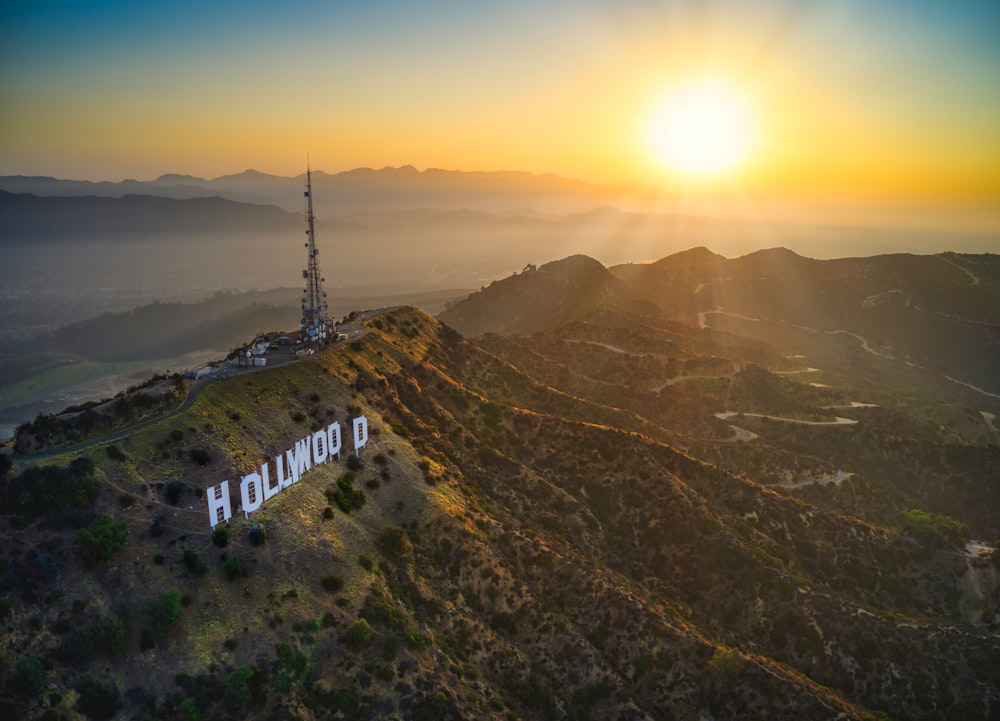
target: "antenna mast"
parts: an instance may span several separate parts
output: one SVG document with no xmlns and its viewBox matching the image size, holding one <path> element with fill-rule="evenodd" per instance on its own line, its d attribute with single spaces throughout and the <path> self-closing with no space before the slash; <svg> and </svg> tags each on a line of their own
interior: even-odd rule
<svg viewBox="0 0 1000 721">
<path fill-rule="evenodd" d="M 321 277 L 318 259 L 319 250 L 316 246 L 311 180 L 311 169 L 307 155 L 307 181 L 305 195 L 306 200 L 307 240 L 305 246 L 308 252 L 307 266 L 303 273 L 303 277 L 306 281 L 302 303 L 301 333 L 303 342 L 309 342 L 313 344 L 321 344 L 326 340 L 328 328 L 326 293 L 322 284 L 325 279 Z"/>
</svg>

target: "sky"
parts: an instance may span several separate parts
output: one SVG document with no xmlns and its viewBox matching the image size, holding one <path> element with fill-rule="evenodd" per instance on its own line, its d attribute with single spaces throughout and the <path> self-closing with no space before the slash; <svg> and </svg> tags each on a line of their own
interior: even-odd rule
<svg viewBox="0 0 1000 721">
<path fill-rule="evenodd" d="M 0 6 L 0 175 L 40 175 L 89 180 L 151 179 L 170 171 L 210 178 L 251 168 L 278 175 L 298 175 L 308 152 L 313 167 L 332 172 L 354 168 L 409 165 L 464 170 L 517 170 L 561 175 L 600 183 L 634 182 L 663 188 L 726 184 L 752 195 L 1000 204 L 1000 3 L 995 0 L 549 0 L 463 1 L 219 0 L 4 1 Z M 699 179 L 669 166 L 651 150 L 650 119 L 665 97 L 693 81 L 724 87 L 748 109 L 750 142 L 743 158 L 719 176 Z"/>
</svg>

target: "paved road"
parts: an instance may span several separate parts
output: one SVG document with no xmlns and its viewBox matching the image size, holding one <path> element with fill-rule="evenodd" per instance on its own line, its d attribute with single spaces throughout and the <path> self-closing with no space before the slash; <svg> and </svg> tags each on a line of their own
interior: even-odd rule
<svg viewBox="0 0 1000 721">
<path fill-rule="evenodd" d="M 104 445 L 118 440 L 140 429 L 173 417 L 187 410 L 205 387 L 215 380 L 229 378 L 250 373 L 262 372 L 275 367 L 280 367 L 294 361 L 290 348 L 287 357 L 269 355 L 268 366 L 230 367 L 220 367 L 219 374 L 195 380 L 188 388 L 187 396 L 180 406 L 166 413 L 104 435 L 31 455 L 20 456 L 14 454 L 12 448 L 3 449 L 1 452 L 9 454 L 13 460 L 20 464 L 40 462 L 58 456 L 78 452 L 95 445 Z M 342 325 L 338 327 L 338 332 L 343 333 L 348 338 L 329 345 L 320 352 L 327 352 L 361 336 L 365 335 L 369 330 L 362 325 L 363 320 L 371 319 L 385 312 L 396 310 L 399 306 L 359 312 L 357 322 Z"/>
</svg>

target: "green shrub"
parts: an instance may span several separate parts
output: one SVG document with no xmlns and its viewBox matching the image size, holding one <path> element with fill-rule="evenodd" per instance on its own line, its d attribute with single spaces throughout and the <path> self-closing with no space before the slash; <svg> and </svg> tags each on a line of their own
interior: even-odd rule
<svg viewBox="0 0 1000 721">
<path fill-rule="evenodd" d="M 249 575 L 249 572 L 240 558 L 234 556 L 230 556 L 225 559 L 224 568 L 225 575 L 231 580 L 235 580 Z"/>
<path fill-rule="evenodd" d="M 219 524 L 212 530 L 212 541 L 214 545 L 221 548 L 226 546 L 230 543 L 231 534 L 230 527 L 226 524 Z"/>
<path fill-rule="evenodd" d="M 108 678 L 98 680 L 90 678 L 82 678 L 74 687 L 78 694 L 76 708 L 89 717 L 98 721 L 103 721 L 113 718 L 121 706 L 120 693 L 117 686 L 113 680 Z"/>
<path fill-rule="evenodd" d="M 86 633 L 93 651 L 104 653 L 110 656 L 115 656 L 125 651 L 127 638 L 125 626 L 121 618 L 115 615 L 102 615 L 86 626 Z"/>
<path fill-rule="evenodd" d="M 179 715 L 182 721 L 200 721 L 200 716 L 197 709 L 197 700 L 193 697 L 188 697 L 179 705 Z"/>
<path fill-rule="evenodd" d="M 23 517 L 25 525 L 40 514 L 53 510 L 90 508 L 96 498 L 98 490 L 98 480 L 93 462 L 89 458 L 81 457 L 73 460 L 67 467 L 49 466 L 34 466 L 11 478 L 0 478 L 0 512 L 18 514 Z"/>
<path fill-rule="evenodd" d="M 182 613 L 180 602 L 180 594 L 177 588 L 173 588 L 165 592 L 150 602 L 147 609 L 150 623 L 150 628 L 155 638 L 166 638 L 174 625 L 181 617 Z"/>
<path fill-rule="evenodd" d="M 114 461 L 120 462 L 125 461 L 127 457 L 116 445 L 111 445 L 106 447 L 106 452 L 109 457 Z"/>
<path fill-rule="evenodd" d="M 724 687 L 728 687 L 735 683 L 743 668 L 744 663 L 738 652 L 732 649 L 718 648 L 706 665 L 706 671 L 710 677 Z"/>
<path fill-rule="evenodd" d="M 350 625 L 342 638 L 343 641 L 356 649 L 359 648 L 370 640 L 371 636 L 371 628 L 367 621 L 363 618 L 359 618 Z"/>
<path fill-rule="evenodd" d="M 406 530 L 400 526 L 390 525 L 382 528 L 377 538 L 377 544 L 381 551 L 388 556 L 395 558 L 399 558 L 408 554 L 412 549 Z"/>
<path fill-rule="evenodd" d="M 344 584 L 343 578 L 335 574 L 331 574 L 324 577 L 321 581 L 322 586 L 327 592 L 335 593 L 339 591 L 343 588 Z"/>
<path fill-rule="evenodd" d="M 406 644 L 409 649 L 416 651 L 423 651 L 427 646 L 427 638 L 415 630 L 411 629 L 406 631 Z"/>
<path fill-rule="evenodd" d="M 89 567 L 94 567 L 112 558 L 126 543 L 125 527 L 124 523 L 116 523 L 110 515 L 105 515 L 97 518 L 90 528 L 80 529 L 75 537 L 79 554 L 85 565 Z"/>
<path fill-rule="evenodd" d="M 189 456 L 193 462 L 197 463 L 202 467 L 207 466 L 211 459 L 211 454 L 206 448 L 196 448 L 189 451 Z"/>
<path fill-rule="evenodd" d="M 206 565 L 204 564 L 196 553 L 189 549 L 185 549 L 183 553 L 183 561 L 186 567 L 194 574 L 200 576 L 205 574 L 208 570 Z"/>
<path fill-rule="evenodd" d="M 20 655 L 15 662 L 15 672 L 12 680 L 15 689 L 27 697 L 40 695 L 44 690 L 45 672 L 43 663 L 39 659 L 25 655 Z"/>
<path fill-rule="evenodd" d="M 249 528 L 248 535 L 251 545 L 256 547 L 262 545 L 266 540 L 266 531 L 264 525 L 261 523 L 257 523 Z"/>
<path fill-rule="evenodd" d="M 330 487 L 325 492 L 327 499 L 338 506 L 344 513 L 349 513 L 354 509 L 361 508 L 367 500 L 364 492 L 353 487 L 354 474 L 349 471 L 342 474 L 337 478 L 336 487 Z"/>
<path fill-rule="evenodd" d="M 167 501 L 172 505 L 177 505 L 181 500 L 185 487 L 181 481 L 174 480 L 167 484 L 165 488 L 165 493 Z"/>
<path fill-rule="evenodd" d="M 245 713 L 250 697 L 249 681 L 253 676 L 253 671 L 247 666 L 241 666 L 226 677 L 225 688 L 226 699 L 232 706 L 236 708 L 239 714 Z"/>
</svg>

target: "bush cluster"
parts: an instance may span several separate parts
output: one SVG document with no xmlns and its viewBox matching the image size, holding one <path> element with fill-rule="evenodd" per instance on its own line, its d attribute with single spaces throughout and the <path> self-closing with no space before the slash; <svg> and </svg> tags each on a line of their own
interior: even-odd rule
<svg viewBox="0 0 1000 721">
<path fill-rule="evenodd" d="M 353 486 L 354 474 L 348 471 L 337 477 L 336 486 L 328 488 L 325 493 L 328 501 L 338 506 L 343 512 L 348 513 L 363 506 L 367 500 L 363 491 Z"/>
<path fill-rule="evenodd" d="M 126 544 L 125 524 L 116 522 L 110 515 L 104 515 L 97 518 L 90 528 L 81 529 L 75 536 L 79 554 L 85 565 L 92 568 L 112 558 Z"/>
</svg>

